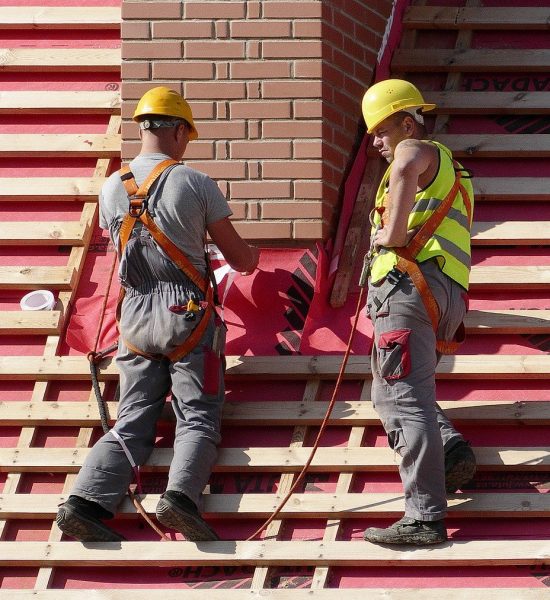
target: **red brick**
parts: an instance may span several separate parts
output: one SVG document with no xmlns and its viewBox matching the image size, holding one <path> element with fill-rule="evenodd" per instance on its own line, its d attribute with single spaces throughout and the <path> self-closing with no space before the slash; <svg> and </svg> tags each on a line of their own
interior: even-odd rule
<svg viewBox="0 0 550 600">
<path fill-rule="evenodd" d="M 122 61 L 121 66 L 121 75 L 122 79 L 150 79 L 151 75 L 151 66 L 149 62 L 136 62 Z"/>
<path fill-rule="evenodd" d="M 252 220 L 256 220 L 260 219 L 260 210 L 259 203 L 257 202 L 249 202 L 248 205 L 247 219 Z"/>
<path fill-rule="evenodd" d="M 294 77 L 301 78 L 319 78 L 323 77 L 324 73 L 324 66 L 322 60 L 314 60 L 302 61 L 298 60 L 294 62 Z"/>
<path fill-rule="evenodd" d="M 216 140 L 223 139 L 246 139 L 246 123 L 243 121 L 231 121 L 213 120 L 211 121 L 201 123 L 200 128 L 200 135 L 201 139 L 212 139 Z"/>
<path fill-rule="evenodd" d="M 154 38 L 211 38 L 213 34 L 213 25 L 211 21 L 198 22 L 194 21 L 165 21 L 161 22 L 153 22 L 152 26 Z"/>
<path fill-rule="evenodd" d="M 296 180 L 294 183 L 294 199 L 319 199 L 323 198 L 323 183 L 320 181 L 309 181 Z"/>
<path fill-rule="evenodd" d="M 268 81 L 262 81 L 262 98 L 320 98 L 322 94 L 322 85 L 321 81 Z"/>
<path fill-rule="evenodd" d="M 245 179 L 245 169 L 246 163 L 243 161 L 235 161 L 229 160 L 227 161 L 209 161 L 205 162 L 197 161 L 192 161 L 188 163 L 189 166 L 209 175 L 213 179 Z"/>
<path fill-rule="evenodd" d="M 322 138 L 322 122 L 319 120 L 295 121 L 297 120 L 265 120 L 262 124 L 262 133 L 264 138 Z"/>
<path fill-rule="evenodd" d="M 234 19 L 245 18 L 246 14 L 246 2 L 232 1 L 206 2 L 202 0 L 195 2 L 191 0 L 186 0 L 184 3 L 184 13 L 186 18 L 195 19 L 205 19 L 209 18 L 216 19 Z"/>
<path fill-rule="evenodd" d="M 261 136 L 260 131 L 260 121 L 252 119 L 247 120 L 248 128 L 248 138 L 251 139 L 255 139 L 260 137 Z"/>
<path fill-rule="evenodd" d="M 260 59 L 260 42 L 255 40 L 246 42 L 246 59 Z"/>
<path fill-rule="evenodd" d="M 262 166 L 262 174 L 264 178 L 283 179 L 293 179 L 297 178 L 304 179 L 320 179 L 322 176 L 322 165 L 321 161 L 302 161 L 293 160 L 289 161 L 263 161 Z"/>
<path fill-rule="evenodd" d="M 320 38 L 324 37 L 322 31 L 322 25 L 321 21 L 317 20 L 312 20 L 308 21 L 302 20 L 297 20 L 293 22 L 293 38 Z"/>
<path fill-rule="evenodd" d="M 258 179 L 260 176 L 260 162 L 258 161 L 249 161 L 247 162 L 247 166 L 248 178 L 251 179 Z"/>
<path fill-rule="evenodd" d="M 303 239 L 308 240 L 323 240 L 328 237 L 329 229 L 329 225 L 319 221 L 295 221 L 293 224 L 293 239 L 299 240 Z"/>
<path fill-rule="evenodd" d="M 281 218 L 300 219 L 313 219 L 322 218 L 322 207 L 320 202 L 294 202 L 262 202 L 262 218 L 271 219 Z"/>
<path fill-rule="evenodd" d="M 132 121 L 124 121 L 121 125 L 121 135 L 123 139 L 128 141 L 135 140 L 139 140 L 139 129 L 138 124 Z"/>
<path fill-rule="evenodd" d="M 232 182 L 230 185 L 230 193 L 232 198 L 258 199 L 263 198 L 291 198 L 291 187 L 289 181 L 275 181 L 263 180 L 261 181 L 248 181 Z"/>
<path fill-rule="evenodd" d="M 215 144 L 215 158 L 221 160 L 225 160 L 229 158 L 228 153 L 228 143 L 225 141 L 216 141 Z"/>
<path fill-rule="evenodd" d="M 290 57 L 303 58 L 307 57 L 312 58 L 320 58 L 322 55 L 322 45 L 321 41 L 297 40 L 292 40 L 276 41 L 268 40 L 262 42 L 262 58 L 283 58 Z"/>
<path fill-rule="evenodd" d="M 245 86 L 244 82 L 218 81 L 209 81 L 207 82 L 188 82 L 184 83 L 185 97 L 188 99 L 216 99 L 220 98 L 231 99 L 241 99 L 245 98 Z"/>
<path fill-rule="evenodd" d="M 300 140 L 296 140 L 292 142 L 293 146 L 293 157 L 298 159 L 317 158 L 323 158 L 322 147 L 321 141 Z"/>
<path fill-rule="evenodd" d="M 261 38 L 281 38 L 290 37 L 291 33 L 291 21 L 271 21 L 263 20 L 261 21 L 232 21 L 230 25 L 231 35 L 234 38 L 244 38 L 248 39 Z"/>
<path fill-rule="evenodd" d="M 163 85 L 180 93 L 182 93 L 182 85 L 171 82 L 153 81 L 147 82 L 129 82 L 123 81 L 121 88 L 121 98 L 124 100 L 137 100 L 147 91 L 153 87 Z"/>
<path fill-rule="evenodd" d="M 193 115 L 195 120 L 200 119 L 213 119 L 215 115 L 215 110 L 214 103 L 210 101 L 205 102 L 194 101 L 190 103 L 192 109 Z"/>
<path fill-rule="evenodd" d="M 241 102 L 237 101 L 230 104 L 230 112 L 231 118 L 289 118 L 291 115 L 291 103 L 287 101 L 273 101 L 265 102 L 259 101 Z"/>
<path fill-rule="evenodd" d="M 320 18 L 322 15 L 322 2 L 318 1 L 309 1 L 305 0 L 293 1 L 281 1 L 275 0 L 273 1 L 264 1 L 263 6 L 263 16 L 266 18 Z"/>
<path fill-rule="evenodd" d="M 185 160 L 204 160 L 211 159 L 215 158 L 214 142 L 210 141 L 202 141 L 199 137 L 199 140 L 189 143 L 186 150 L 185 155 Z"/>
<path fill-rule="evenodd" d="M 321 100 L 316 101 L 312 100 L 298 100 L 293 102 L 294 112 L 294 118 L 319 118 L 323 117 L 323 106 Z"/>
<path fill-rule="evenodd" d="M 150 28 L 150 24 L 148 21 L 144 22 L 130 22 L 126 21 L 121 23 L 121 40 L 136 39 L 150 39 L 151 35 Z"/>
<path fill-rule="evenodd" d="M 275 78 L 283 78 L 290 77 L 291 73 L 291 63 L 287 61 L 234 61 L 229 64 L 231 79 L 252 79 Z"/>
<path fill-rule="evenodd" d="M 234 222 L 235 230 L 244 238 L 250 240 L 256 239 L 259 240 L 287 240 L 291 239 L 291 221 L 285 221 L 264 222 L 256 221 L 248 221 L 246 222 Z"/>
<path fill-rule="evenodd" d="M 229 37 L 229 26 L 227 21 L 223 21 L 217 20 L 215 22 L 215 36 L 218 38 L 225 38 Z"/>
<path fill-rule="evenodd" d="M 133 1 L 123 0 L 121 8 L 121 13 L 122 19 L 145 19 L 149 20 L 158 19 L 177 19 L 181 18 L 181 8 L 182 6 L 180 2 L 144 2 L 141 0 Z"/>
<path fill-rule="evenodd" d="M 140 153 L 141 143 L 137 141 L 122 141 L 121 146 L 121 160 L 131 160 Z"/>
<path fill-rule="evenodd" d="M 259 141 L 236 141 L 230 143 L 231 158 L 235 159 L 242 158 L 291 158 L 291 145 L 289 141 Z"/>
<path fill-rule="evenodd" d="M 247 5 L 247 12 L 246 17 L 249 19 L 256 19 L 260 17 L 261 11 L 261 5 L 260 1 L 256 0 L 248 0 Z"/>
<path fill-rule="evenodd" d="M 199 62 L 183 61 L 175 61 L 169 62 L 155 61 L 153 64 L 153 80 L 166 79 L 184 80 L 193 79 L 203 79 L 210 80 L 214 78 L 214 66 L 212 62 L 208 61 Z"/>
<path fill-rule="evenodd" d="M 245 52 L 245 46 L 244 42 L 236 41 L 184 41 L 184 58 L 204 58 L 208 59 L 225 58 L 244 58 Z"/>
<path fill-rule="evenodd" d="M 229 201 L 228 204 L 233 213 L 231 219 L 245 219 L 247 211 L 247 205 L 242 202 L 237 202 Z"/>
<path fill-rule="evenodd" d="M 121 47 L 123 59 L 156 59 L 181 58 L 181 53 L 182 49 L 181 42 L 129 42 L 123 41 Z"/>
</svg>

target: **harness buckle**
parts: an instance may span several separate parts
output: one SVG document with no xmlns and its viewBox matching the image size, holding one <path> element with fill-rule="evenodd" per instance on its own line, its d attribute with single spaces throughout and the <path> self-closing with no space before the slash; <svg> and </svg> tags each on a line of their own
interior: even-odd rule
<svg viewBox="0 0 550 600">
<path fill-rule="evenodd" d="M 395 267 L 386 275 L 386 280 L 391 284 L 395 286 L 396 285 L 397 285 L 405 274 L 405 273 L 399 270 Z"/>
<path fill-rule="evenodd" d="M 144 214 L 147 209 L 148 205 L 148 201 L 147 197 L 130 196 L 129 201 L 129 207 L 128 212 L 131 217 L 135 218 L 139 218 Z"/>
</svg>

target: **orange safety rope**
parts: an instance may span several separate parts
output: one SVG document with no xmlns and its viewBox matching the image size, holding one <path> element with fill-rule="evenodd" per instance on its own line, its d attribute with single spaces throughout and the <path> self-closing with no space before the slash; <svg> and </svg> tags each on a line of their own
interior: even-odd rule
<svg viewBox="0 0 550 600">
<path fill-rule="evenodd" d="M 246 541 L 251 541 L 256 537 L 276 518 L 297 488 L 302 481 L 314 457 L 327 424 L 335 404 L 336 398 L 345 372 L 358 322 L 364 294 L 365 287 L 361 285 L 356 309 L 349 338 L 329 405 L 312 448 L 309 456 L 301 471 L 286 495 L 270 516 Z"/>
</svg>

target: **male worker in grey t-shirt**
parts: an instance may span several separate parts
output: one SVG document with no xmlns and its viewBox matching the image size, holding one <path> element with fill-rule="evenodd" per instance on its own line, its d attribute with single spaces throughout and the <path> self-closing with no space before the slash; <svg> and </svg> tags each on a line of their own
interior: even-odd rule
<svg viewBox="0 0 550 600">
<path fill-rule="evenodd" d="M 189 105 L 178 93 L 165 87 L 157 87 L 146 92 L 137 105 L 133 118 L 140 124 L 141 152 L 129 165 L 129 175 L 114 173 L 107 179 L 100 196 L 100 226 L 108 230 L 120 257 L 119 277 L 125 295 L 119 309 L 120 342 L 116 361 L 120 374 L 120 397 L 117 421 L 114 427 L 95 444 L 81 468 L 68 500 L 59 509 L 56 522 L 64 533 L 81 541 L 117 541 L 125 539 L 102 521 L 113 517 L 139 467 L 147 461 L 154 447 L 157 423 L 170 390 L 176 422 L 173 458 L 170 465 L 167 487 L 157 506 L 157 517 L 161 523 L 180 532 L 190 541 L 216 540 L 218 536 L 202 518 L 199 511 L 200 498 L 216 459 L 222 406 L 224 397 L 222 325 L 214 310 L 208 309 L 208 297 L 199 281 L 207 282 L 208 268 L 204 245 L 207 232 L 232 268 L 248 275 L 258 267 L 259 251 L 240 238 L 229 219 L 231 210 L 216 184 L 207 176 L 180 163 L 188 143 L 198 137 Z M 151 234 L 151 229 L 138 220 L 126 234 L 124 217 L 129 211 L 128 177 L 140 188 L 155 167 L 169 159 L 173 160 L 151 185 L 145 207 L 155 224 L 176 248 L 176 254 Z M 192 266 L 187 274 L 173 260 L 181 252 Z M 206 313 L 204 332 L 189 350 L 189 343 Z"/>
</svg>

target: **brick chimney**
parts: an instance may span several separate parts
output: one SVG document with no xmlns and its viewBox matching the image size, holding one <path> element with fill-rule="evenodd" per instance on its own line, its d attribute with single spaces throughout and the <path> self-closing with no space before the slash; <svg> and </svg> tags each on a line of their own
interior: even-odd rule
<svg viewBox="0 0 550 600">
<path fill-rule="evenodd" d="M 231 205 L 235 225 L 243 236 L 269 245 L 301 245 L 329 238 L 337 221 L 340 188 L 358 130 L 361 97 L 371 80 L 373 67 L 392 6 L 392 0 L 227 0 L 122 0 L 122 69 L 123 129 L 122 160 L 129 160 L 139 151 L 138 129 L 130 119 L 138 98 L 153 85 L 166 85 L 180 92 L 191 104 L 200 139 L 189 144 L 184 161 L 214 178 Z"/>
</svg>

